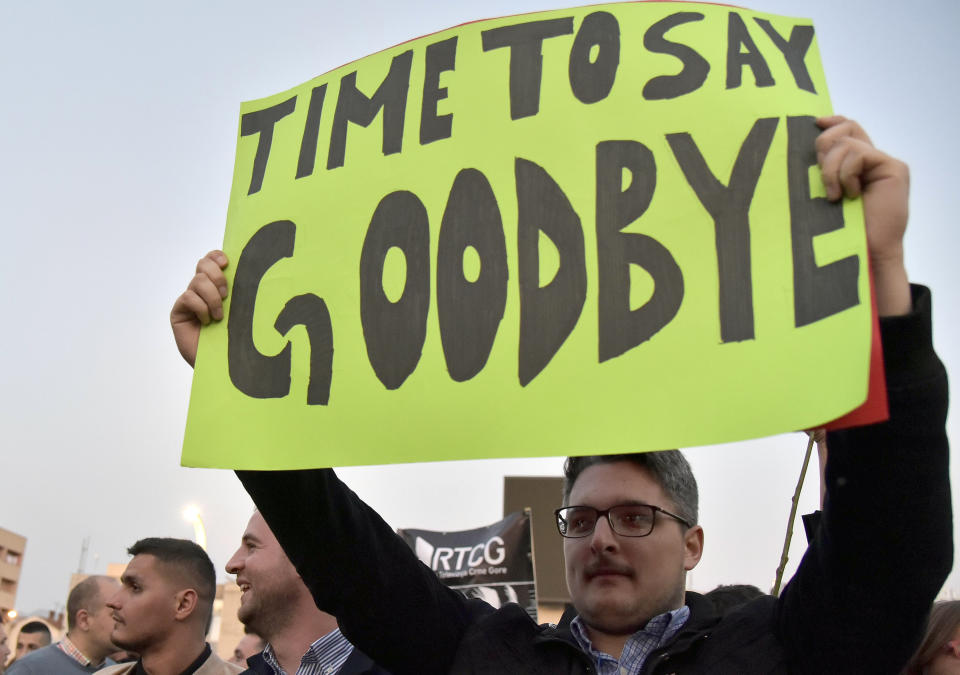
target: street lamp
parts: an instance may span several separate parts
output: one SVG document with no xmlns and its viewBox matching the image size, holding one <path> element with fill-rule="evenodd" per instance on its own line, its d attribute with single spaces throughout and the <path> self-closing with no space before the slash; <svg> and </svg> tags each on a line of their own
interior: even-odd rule
<svg viewBox="0 0 960 675">
<path fill-rule="evenodd" d="M 205 528 L 200 516 L 199 508 L 192 505 L 185 508 L 183 512 L 184 518 L 193 524 L 195 541 L 200 547 L 206 550 L 207 542 Z"/>
</svg>

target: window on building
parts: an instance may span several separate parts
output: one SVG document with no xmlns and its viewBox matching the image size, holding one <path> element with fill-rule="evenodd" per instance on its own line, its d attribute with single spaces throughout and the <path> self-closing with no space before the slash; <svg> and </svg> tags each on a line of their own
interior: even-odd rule
<svg viewBox="0 0 960 675">
<path fill-rule="evenodd" d="M 19 566 L 20 562 L 21 554 L 17 552 L 8 549 L 5 553 L 5 559 L 8 564 L 15 565 Z"/>
</svg>

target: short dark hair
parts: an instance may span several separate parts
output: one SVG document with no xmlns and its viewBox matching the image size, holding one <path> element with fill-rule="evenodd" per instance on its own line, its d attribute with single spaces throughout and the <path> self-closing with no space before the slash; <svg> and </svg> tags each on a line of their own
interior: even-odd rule
<svg viewBox="0 0 960 675">
<path fill-rule="evenodd" d="M 151 555 L 167 565 L 173 566 L 183 573 L 189 582 L 194 586 L 200 600 L 207 604 L 206 626 L 208 631 L 212 617 L 212 612 L 216 591 L 216 575 L 213 563 L 202 547 L 189 540 L 173 538 L 150 537 L 138 541 L 126 551 L 131 555 Z"/>
<path fill-rule="evenodd" d="M 704 596 L 711 601 L 718 614 L 723 615 L 735 608 L 765 594 L 757 586 L 746 584 L 732 584 L 728 585 L 719 585 Z"/>
<path fill-rule="evenodd" d="M 100 603 L 100 581 L 112 578 L 100 575 L 92 575 L 78 583 L 70 592 L 68 596 L 66 609 L 67 615 L 67 627 L 68 633 L 74 629 L 76 622 L 76 615 L 81 609 L 91 613 L 98 609 L 93 606 Z"/>
<path fill-rule="evenodd" d="M 50 628 L 44 623 L 40 621 L 29 621 L 22 626 L 18 634 L 44 634 L 46 637 L 46 642 L 48 645 L 51 641 L 51 635 Z"/>
<path fill-rule="evenodd" d="M 584 470 L 591 466 L 620 462 L 629 462 L 647 471 L 660 486 L 672 502 L 679 515 L 692 524 L 698 523 L 698 490 L 696 481 L 689 463 L 679 450 L 664 450 L 664 451 L 608 455 L 568 457 L 564 466 L 563 504 L 568 505 L 569 497 L 574 484 Z"/>
</svg>

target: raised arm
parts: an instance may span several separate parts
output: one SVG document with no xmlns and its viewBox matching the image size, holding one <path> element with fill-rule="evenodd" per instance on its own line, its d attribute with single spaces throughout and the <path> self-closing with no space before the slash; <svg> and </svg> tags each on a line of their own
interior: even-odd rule
<svg viewBox="0 0 960 675">
<path fill-rule="evenodd" d="M 236 472 L 321 609 L 335 616 L 345 636 L 380 665 L 397 674 L 438 675 L 449 671 L 462 639 L 471 624 L 495 610 L 481 600 L 469 600 L 442 584 L 431 569 L 422 564 L 398 535 L 382 519 L 340 481 L 331 468 L 299 471 L 240 471 Z M 179 353 L 192 367 L 195 362 L 201 326 L 223 319 L 223 301 L 229 291 L 223 271 L 229 263 L 224 252 L 215 250 L 201 258 L 186 291 L 177 298 L 169 316 Z"/>
<path fill-rule="evenodd" d="M 829 199 L 863 195 L 870 260 L 880 316 L 890 416 L 888 422 L 828 433 L 829 456 L 826 468 L 826 495 L 823 516 L 816 536 L 795 575 L 782 594 L 777 609 L 777 632 L 798 672 L 896 673 L 910 656 L 923 630 L 925 616 L 952 565 L 952 532 L 947 440 L 945 430 L 947 396 L 945 372 L 931 345 L 929 291 L 909 285 L 903 261 L 903 238 L 907 217 L 908 171 L 904 164 L 875 149 L 864 131 L 854 122 L 838 117 L 819 120 L 824 131 L 816 144 Z"/>
</svg>

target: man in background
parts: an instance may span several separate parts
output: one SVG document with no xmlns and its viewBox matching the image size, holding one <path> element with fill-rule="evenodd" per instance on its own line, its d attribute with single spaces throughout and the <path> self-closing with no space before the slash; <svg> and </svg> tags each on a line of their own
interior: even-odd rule
<svg viewBox="0 0 960 675">
<path fill-rule="evenodd" d="M 6 662 L 10 655 L 11 651 L 8 645 L 8 637 L 5 630 L 3 628 L 0 624 L 0 675 L 1 675 L 5 672 Z"/>
<path fill-rule="evenodd" d="M 227 661 L 238 666 L 245 667 L 247 663 L 247 659 L 261 652 L 266 645 L 266 641 L 260 636 L 255 633 L 247 631 L 241 639 L 234 649 L 233 656 Z"/>
<path fill-rule="evenodd" d="M 112 663 L 106 657 L 117 649 L 109 639 L 114 626 L 111 611 L 105 604 L 119 589 L 119 584 L 112 578 L 105 576 L 90 576 L 76 585 L 70 592 L 67 602 L 67 634 L 60 642 L 39 649 L 17 660 L 8 671 L 8 675 L 43 675 L 49 673 L 92 673 Z"/>
<path fill-rule="evenodd" d="M 318 609 L 310 592 L 258 511 L 250 519 L 239 547 L 226 565 L 226 572 L 236 575 L 236 582 L 242 591 L 238 619 L 251 631 L 263 637 L 267 644 L 262 652 L 247 658 L 248 672 L 263 675 L 321 673 L 328 675 L 389 675 L 348 641 L 339 630 L 336 618 Z"/>
<path fill-rule="evenodd" d="M 213 653 L 205 638 L 211 620 L 215 589 L 215 571 L 212 563 L 204 550 L 192 541 L 169 538 L 147 538 L 137 542 L 127 550 L 133 557 L 121 577 L 122 588 L 107 602 L 115 622 L 110 638 L 117 647 L 138 652 L 140 661 L 112 666 L 100 672 L 106 674 L 133 673 L 137 675 L 179 675 L 186 672 L 195 675 L 232 675 L 241 669 L 222 660 Z"/>
<path fill-rule="evenodd" d="M 38 621 L 31 621 L 24 624 L 21 628 L 17 638 L 15 658 L 15 662 L 27 655 L 50 644 L 52 640 L 50 630 L 48 626 L 42 622 Z"/>
</svg>

